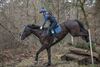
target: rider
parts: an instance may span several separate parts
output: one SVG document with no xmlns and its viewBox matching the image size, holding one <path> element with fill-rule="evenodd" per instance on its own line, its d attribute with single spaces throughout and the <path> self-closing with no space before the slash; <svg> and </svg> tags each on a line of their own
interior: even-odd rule
<svg viewBox="0 0 100 67">
<path fill-rule="evenodd" d="M 45 20 L 43 24 L 40 28 L 41 30 L 43 28 L 47 21 L 50 21 L 50 25 L 48 29 L 48 33 L 51 34 L 51 30 L 52 30 L 57 26 L 57 22 L 55 17 L 53 16 L 51 12 L 48 12 L 43 6 L 40 11 L 40 13 L 42 13 L 44 17 Z M 55 33 L 53 30 L 52 33 Z"/>
</svg>

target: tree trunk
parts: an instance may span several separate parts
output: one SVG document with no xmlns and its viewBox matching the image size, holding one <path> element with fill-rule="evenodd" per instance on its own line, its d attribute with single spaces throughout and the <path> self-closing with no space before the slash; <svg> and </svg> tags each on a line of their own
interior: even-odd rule
<svg viewBox="0 0 100 67">
<path fill-rule="evenodd" d="M 93 15 L 97 18 L 95 18 L 96 24 L 96 42 L 99 43 L 100 43 L 100 0 L 96 0 L 95 7 L 95 15 Z"/>
</svg>

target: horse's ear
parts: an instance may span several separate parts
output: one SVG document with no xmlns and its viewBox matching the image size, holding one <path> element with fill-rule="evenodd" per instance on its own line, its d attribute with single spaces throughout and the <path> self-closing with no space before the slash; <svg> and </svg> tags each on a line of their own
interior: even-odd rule
<svg viewBox="0 0 100 67">
<path fill-rule="evenodd" d="M 34 26 L 34 24 L 31 25 Z"/>
<path fill-rule="evenodd" d="M 24 27 L 26 26 L 25 24 Z"/>
<path fill-rule="evenodd" d="M 32 26 L 35 26 L 33 23 Z"/>
<path fill-rule="evenodd" d="M 25 26 L 27 25 L 22 25 L 23 28 L 27 27 Z"/>
</svg>

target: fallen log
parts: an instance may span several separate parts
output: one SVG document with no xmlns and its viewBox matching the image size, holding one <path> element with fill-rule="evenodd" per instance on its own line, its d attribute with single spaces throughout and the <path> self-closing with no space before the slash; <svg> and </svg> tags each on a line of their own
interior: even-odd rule
<svg viewBox="0 0 100 67">
<path fill-rule="evenodd" d="M 92 57 L 87 57 L 83 59 L 78 61 L 79 64 L 86 64 L 84 65 L 91 64 L 92 63 L 91 58 Z M 99 64 L 100 63 L 95 57 L 94 60 L 94 64 Z"/>
<path fill-rule="evenodd" d="M 71 54 L 68 54 L 61 56 L 61 60 L 65 60 L 70 61 L 70 60 L 79 61 L 86 58 L 86 56 L 83 56 L 70 53 Z"/>
<path fill-rule="evenodd" d="M 68 54 L 61 56 L 61 60 L 64 61 L 75 61 L 79 63 L 80 64 L 85 64 L 85 65 L 93 63 L 91 61 L 91 57 L 87 56 L 80 55 L 69 53 L 71 54 Z M 96 64 L 100 63 L 95 57 L 94 60 L 95 65 Z"/>
<path fill-rule="evenodd" d="M 70 52 L 76 54 L 86 56 L 91 56 L 91 52 L 89 50 L 77 48 L 70 48 Z M 95 52 L 93 52 L 93 57 L 99 60 L 100 62 L 100 59 L 99 54 L 98 54 Z"/>
</svg>

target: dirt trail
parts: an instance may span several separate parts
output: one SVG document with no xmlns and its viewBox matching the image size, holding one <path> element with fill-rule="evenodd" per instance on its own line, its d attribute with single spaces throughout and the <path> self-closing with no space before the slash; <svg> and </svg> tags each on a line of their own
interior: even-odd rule
<svg viewBox="0 0 100 67">
<path fill-rule="evenodd" d="M 68 61 L 67 63 L 66 61 L 61 61 L 60 57 L 65 53 L 66 53 L 65 51 L 68 51 L 69 48 L 68 48 L 68 46 L 65 47 L 64 45 L 62 47 L 60 47 L 60 49 L 59 49 L 59 46 L 57 46 L 52 48 L 52 65 L 50 67 L 89 67 L 89 66 L 84 66 L 82 65 L 82 66 L 80 66 L 76 62 L 73 62 L 73 61 Z M 23 60 L 20 63 L 16 65 L 16 67 L 46 67 L 45 63 L 47 62 L 47 55 L 46 55 L 46 51 L 44 51 L 39 55 L 39 64 L 36 65 L 34 65 L 35 62 L 34 62 L 34 57 L 35 57 L 36 52 L 34 53 L 34 56 L 27 59 Z M 67 48 L 66 47 L 67 47 Z M 62 50 L 63 49 L 63 50 Z"/>
<path fill-rule="evenodd" d="M 26 51 L 23 53 L 17 55 L 15 61 L 12 62 L 15 64 L 10 64 L 10 66 L 3 66 L 6 67 L 46 67 L 46 62 L 48 61 L 47 57 L 47 53 L 48 52 L 44 51 L 39 55 L 39 63 L 37 65 L 33 63 L 35 63 L 34 59 L 35 57 L 35 55 L 38 49 L 35 50 L 30 52 Z M 57 45 L 53 47 L 52 48 L 52 65 L 49 67 L 92 67 L 90 65 L 86 66 L 84 65 L 80 65 L 76 62 L 72 61 L 62 61 L 60 57 L 66 53 L 67 53 L 70 47 L 67 45 L 57 46 Z M 7 56 L 8 58 L 9 53 L 8 51 L 8 55 L 6 52 Z M 100 67 L 100 66 L 96 66 L 96 67 Z"/>
<path fill-rule="evenodd" d="M 22 62 L 15 66 L 18 67 L 46 67 L 45 63 L 41 57 L 41 61 L 40 59 L 39 64 L 35 65 L 34 66 L 34 61 L 32 57 L 31 58 L 23 60 Z M 50 66 L 48 67 L 67 67 L 65 66 L 70 67 L 79 67 L 77 63 L 73 62 L 67 62 L 58 60 L 60 61 L 57 61 L 53 60 L 53 64 Z M 45 60 L 45 59 L 44 58 L 44 60 Z"/>
</svg>

